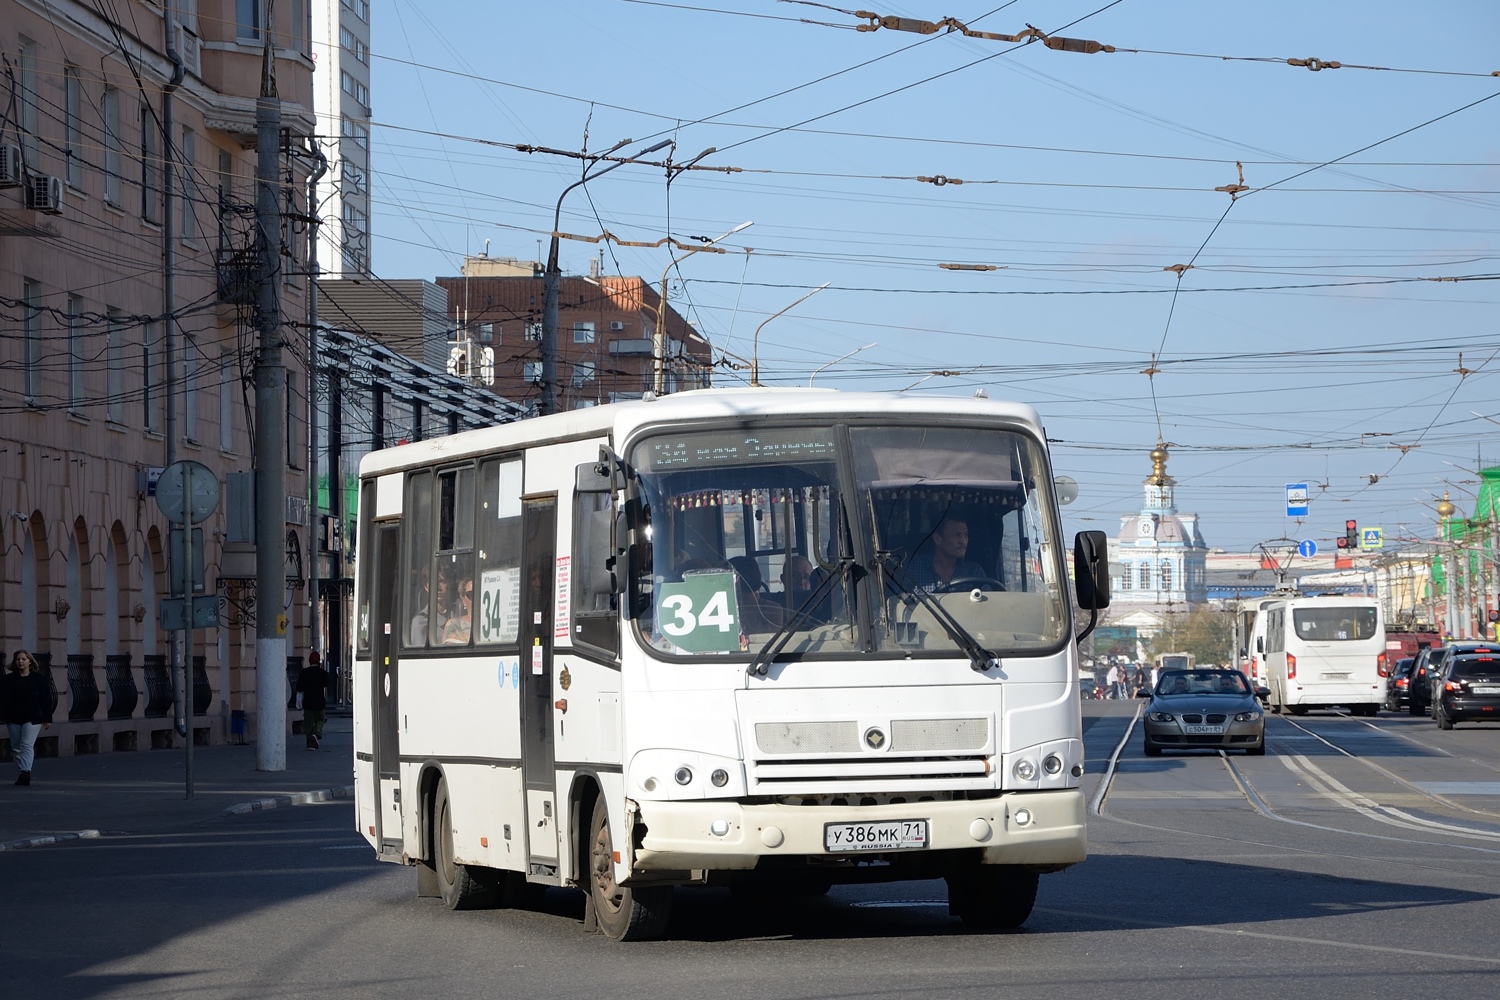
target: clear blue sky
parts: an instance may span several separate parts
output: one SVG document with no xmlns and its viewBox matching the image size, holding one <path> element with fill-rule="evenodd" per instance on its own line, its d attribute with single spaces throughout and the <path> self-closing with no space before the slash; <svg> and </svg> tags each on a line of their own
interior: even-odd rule
<svg viewBox="0 0 1500 1000">
<path fill-rule="evenodd" d="M 578 161 L 508 148 L 526 143 L 596 153 L 630 136 L 629 153 L 671 137 L 677 163 L 717 146 L 700 164 L 739 172 L 686 171 L 667 187 L 661 166 L 625 165 L 567 197 L 561 230 L 637 241 L 716 236 L 749 219 L 755 225 L 728 239 L 729 254 L 695 253 L 674 273 L 670 297 L 719 350 L 747 358 L 755 326 L 819 284 L 831 286 L 764 328 L 759 348 L 763 382 L 803 385 L 817 368 L 872 342 L 876 344 L 818 374 L 819 386 L 897 390 L 940 370 L 913 391 L 1020 399 L 1042 411 L 1059 469 L 1082 484 L 1068 526 L 1109 530 L 1136 507 L 1157 433 L 1171 444 L 1179 507 L 1200 512 L 1209 545 L 1238 549 L 1289 532 L 1330 546 L 1348 516 L 1395 536 L 1431 537 L 1435 490 L 1468 511 L 1476 463 L 1500 464 L 1500 418 L 1496 282 L 1427 280 L 1500 275 L 1500 76 L 1500 6 L 1491 2 L 1269 2 L 1245 5 L 1123 0 L 859 4 L 882 15 L 961 20 L 972 29 L 1013 35 L 1026 28 L 1116 46 L 1116 53 L 1084 54 L 961 36 L 848 30 L 863 21 L 827 8 L 765 0 L 561 0 L 547 3 L 375 1 L 372 11 L 374 271 L 387 278 L 456 274 L 466 252 L 537 259 L 561 190 L 578 178 Z M 603 271 L 660 278 L 668 249 L 604 249 Z M 1312 485 L 1312 517 L 1301 527 L 1284 517 L 1284 484 Z M 584 273 L 600 245 L 563 241 L 563 270 Z M 1295 56 L 1345 64 L 1315 72 L 1284 63 Z M 1237 160 L 1249 189 L 1234 202 L 1216 187 L 1238 183 Z M 721 368 L 718 384 L 743 384 L 749 374 Z M 995 266 L 996 270 L 943 270 L 940 262 Z"/>
</svg>

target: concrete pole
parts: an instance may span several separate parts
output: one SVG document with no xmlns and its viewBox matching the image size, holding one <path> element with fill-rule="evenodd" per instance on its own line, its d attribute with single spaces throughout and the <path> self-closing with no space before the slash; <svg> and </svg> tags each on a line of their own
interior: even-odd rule
<svg viewBox="0 0 1500 1000">
<path fill-rule="evenodd" d="M 177 18 L 175 4 L 169 4 L 164 22 L 166 52 L 173 65 L 173 76 L 163 85 L 161 127 L 163 210 L 163 318 L 165 382 L 165 442 L 167 467 L 177 462 L 177 439 L 176 400 L 179 384 L 177 377 L 175 297 L 175 261 L 174 200 L 176 159 L 173 155 L 173 96 L 185 78 L 185 64 L 176 49 L 173 33 Z M 169 673 L 173 680 L 175 708 L 175 728 L 185 739 L 185 798 L 193 798 L 193 736 L 191 720 L 192 690 L 190 628 L 169 632 Z M 191 626 L 193 591 L 191 580 L 191 522 L 184 514 L 186 561 L 182 577 L 190 582 L 183 595 L 189 610 L 186 623 Z"/>
<path fill-rule="evenodd" d="M 259 257 L 257 317 L 259 348 L 256 369 L 256 520 L 257 608 L 256 612 L 257 770 L 285 771 L 286 767 L 286 667 L 285 560 L 286 374 L 283 364 L 280 301 L 280 191 L 279 162 L 281 107 L 274 86 L 272 51 L 268 31 L 261 94 L 256 104 L 257 154 L 256 232 Z"/>
</svg>

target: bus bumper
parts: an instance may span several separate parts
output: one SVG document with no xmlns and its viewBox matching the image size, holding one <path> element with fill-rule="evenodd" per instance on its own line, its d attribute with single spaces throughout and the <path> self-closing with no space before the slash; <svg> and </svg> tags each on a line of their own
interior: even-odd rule
<svg viewBox="0 0 1500 1000">
<path fill-rule="evenodd" d="M 981 863 L 1064 866 L 1083 861 L 1086 855 L 1085 804 L 1081 788 L 1040 791 L 1008 793 L 994 799 L 857 806 L 746 805 L 730 801 L 641 801 L 636 804 L 638 821 L 644 830 L 629 867 L 635 872 L 698 870 L 744 870 L 756 867 L 762 858 L 856 859 L 878 857 L 880 852 L 842 853 L 825 850 L 826 824 L 925 819 L 928 823 L 928 852 L 981 849 Z"/>
</svg>

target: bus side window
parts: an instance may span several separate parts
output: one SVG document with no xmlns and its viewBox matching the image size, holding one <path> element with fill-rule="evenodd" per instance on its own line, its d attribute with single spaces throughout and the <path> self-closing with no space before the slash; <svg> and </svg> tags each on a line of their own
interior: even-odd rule
<svg viewBox="0 0 1500 1000">
<path fill-rule="evenodd" d="M 624 572 L 623 562 L 616 568 L 610 562 L 615 553 L 612 541 L 615 513 L 612 492 L 575 492 L 573 507 L 573 644 L 613 660 L 619 652 L 618 605 L 614 572 Z"/>
<path fill-rule="evenodd" d="M 402 523 L 403 545 L 406 560 L 405 593 L 402 616 L 405 628 L 403 637 L 406 647 L 423 647 L 427 645 L 434 612 L 433 595 L 432 478 L 431 473 L 421 472 L 407 475 L 408 494 Z"/>
<path fill-rule="evenodd" d="M 522 460 L 517 458 L 484 461 L 480 466 L 478 492 L 475 504 L 478 526 L 475 539 L 477 560 L 475 568 L 474 639 L 478 645 L 503 645 L 517 643 L 520 620 L 520 588 Z"/>
</svg>

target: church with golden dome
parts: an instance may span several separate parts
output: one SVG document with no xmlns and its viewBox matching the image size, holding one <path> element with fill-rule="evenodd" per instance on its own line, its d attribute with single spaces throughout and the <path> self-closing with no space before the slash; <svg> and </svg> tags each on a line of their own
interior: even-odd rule
<svg viewBox="0 0 1500 1000">
<path fill-rule="evenodd" d="M 1192 605 L 1207 603 L 1206 562 L 1208 548 L 1200 531 L 1198 515 L 1178 511 L 1173 494 L 1175 481 L 1165 470 L 1170 455 L 1165 444 L 1160 442 L 1149 454 L 1153 469 L 1143 482 L 1143 503 L 1137 514 L 1122 516 L 1120 532 L 1111 545 L 1112 597 L 1116 604 L 1161 605 Z"/>
</svg>

